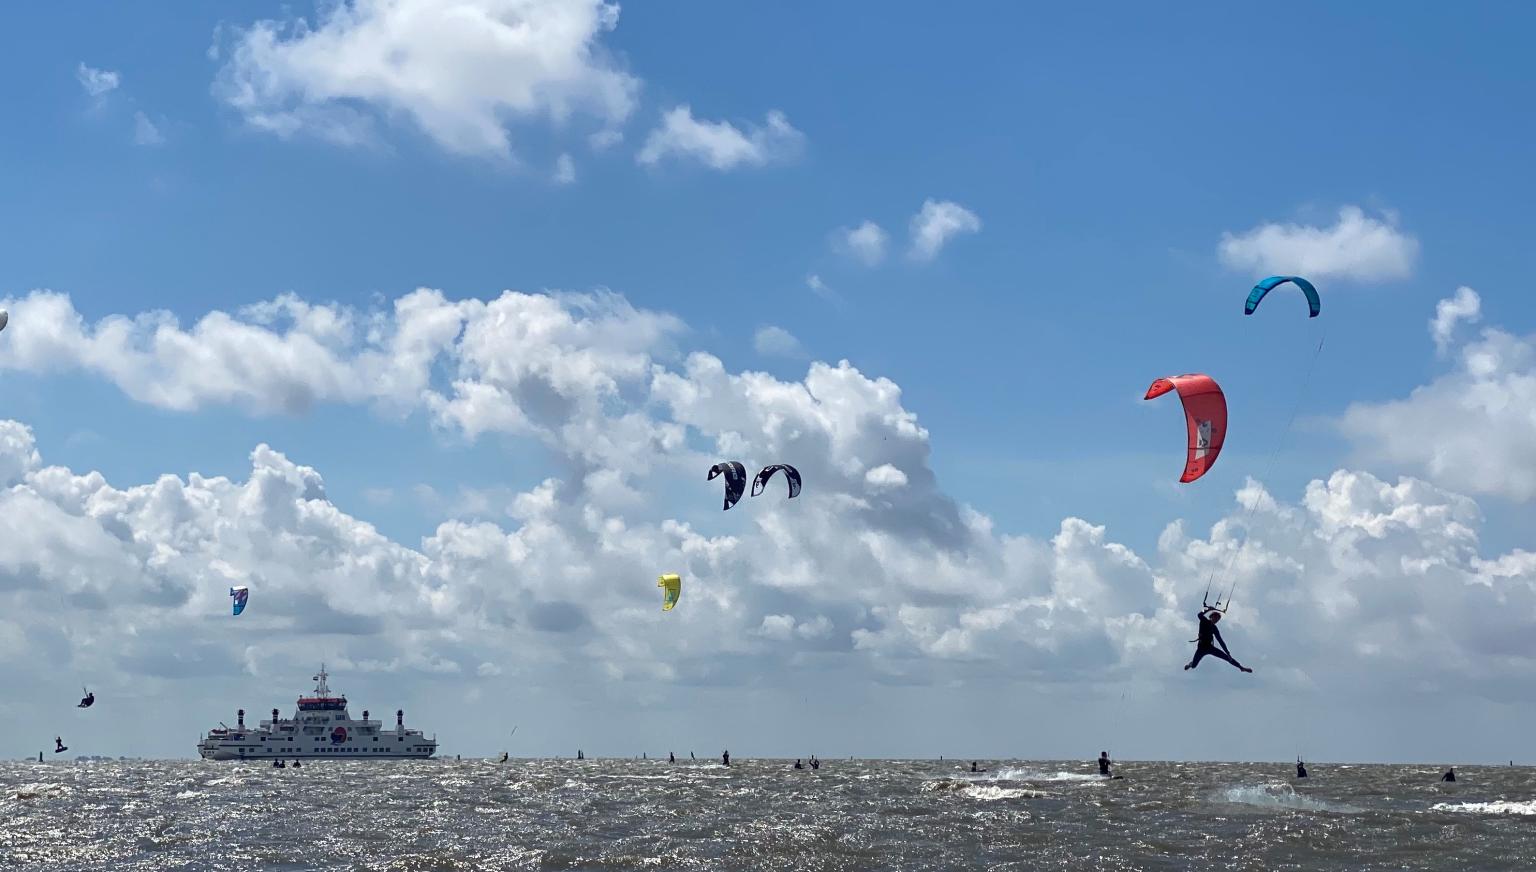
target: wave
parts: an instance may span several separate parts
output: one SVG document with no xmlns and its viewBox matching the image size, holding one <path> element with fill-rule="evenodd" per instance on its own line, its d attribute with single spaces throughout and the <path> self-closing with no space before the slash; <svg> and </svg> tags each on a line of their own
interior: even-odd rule
<svg viewBox="0 0 1536 872">
<path fill-rule="evenodd" d="M 1047 792 L 1025 788 L 1005 788 L 958 778 L 942 778 L 936 780 L 925 782 L 923 789 L 932 792 L 948 792 L 983 801 L 1020 798 L 1038 798 L 1051 796 Z"/>
<path fill-rule="evenodd" d="M 1536 801 L 1512 801 L 1501 800 L 1488 802 L 1437 803 L 1430 807 L 1433 811 L 1440 811 L 1479 814 L 1512 815 L 1536 815 Z"/>
<path fill-rule="evenodd" d="M 1301 811 L 1340 812 L 1359 812 L 1352 806 L 1333 804 L 1297 793 L 1291 785 L 1282 783 L 1270 783 L 1259 785 L 1240 785 L 1224 788 L 1217 793 L 1217 798 L 1224 802 L 1262 808 Z"/>
<path fill-rule="evenodd" d="M 991 774 L 991 780 L 1000 781 L 1066 782 L 1088 782 L 1101 783 L 1106 780 L 1102 775 L 1063 771 L 1047 772 L 1017 768 L 1004 767 Z"/>
</svg>

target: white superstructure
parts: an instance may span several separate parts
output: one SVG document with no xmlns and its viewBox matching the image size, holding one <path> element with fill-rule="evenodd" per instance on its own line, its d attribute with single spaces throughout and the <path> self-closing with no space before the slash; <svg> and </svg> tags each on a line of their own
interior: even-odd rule
<svg viewBox="0 0 1536 872">
<path fill-rule="evenodd" d="M 251 729 L 245 727 L 243 709 L 239 710 L 236 728 L 222 725 L 203 736 L 198 745 L 200 757 L 217 760 L 318 758 L 365 760 L 374 759 L 429 758 L 436 752 L 436 737 L 428 738 L 418 730 L 403 727 L 403 710 L 397 710 L 396 728 L 384 731 L 379 720 L 370 720 L 365 710 L 361 720 L 353 720 L 349 715 L 345 696 L 332 697 L 326 682 L 327 674 L 322 663 L 313 696 L 299 698 L 294 717 L 280 720 L 278 709 L 272 709 L 272 718 Z"/>
</svg>

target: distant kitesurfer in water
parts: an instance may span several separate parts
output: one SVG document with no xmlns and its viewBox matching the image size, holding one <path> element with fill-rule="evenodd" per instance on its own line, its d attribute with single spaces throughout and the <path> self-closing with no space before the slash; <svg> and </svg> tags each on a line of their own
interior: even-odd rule
<svg viewBox="0 0 1536 872">
<path fill-rule="evenodd" d="M 729 767 L 730 765 L 730 755 L 728 750 L 725 750 L 722 755 L 722 761 L 723 765 Z"/>
<path fill-rule="evenodd" d="M 1442 782 L 1454 782 L 1457 780 L 1454 772 L 1454 767 L 1451 767 L 1442 777 Z"/>
<path fill-rule="evenodd" d="M 1307 778 L 1308 774 L 1303 761 L 1298 756 L 1297 767 L 1297 778 Z"/>
<path fill-rule="evenodd" d="M 671 752 L 669 752 L 669 763 L 675 763 L 676 761 L 674 754 Z"/>
<path fill-rule="evenodd" d="M 814 754 L 810 758 L 810 765 L 813 770 L 818 770 L 820 763 Z"/>
<path fill-rule="evenodd" d="M 504 751 L 500 758 L 498 762 L 503 764 L 507 762 L 509 758 L 508 752 Z"/>
<path fill-rule="evenodd" d="M 1111 761 L 1108 755 L 1107 751 L 1101 751 L 1101 755 L 1098 759 L 1099 774 L 1108 778 L 1111 774 L 1110 768 Z"/>
<path fill-rule="evenodd" d="M 805 769 L 801 761 L 798 757 L 793 765 L 793 769 L 800 770 Z"/>
<path fill-rule="evenodd" d="M 1222 612 L 1207 605 L 1197 616 L 1199 623 L 1197 649 L 1192 659 L 1183 669 L 1187 670 L 1195 668 L 1205 656 L 1213 656 L 1230 663 L 1244 673 L 1252 673 L 1253 669 L 1245 667 L 1232 657 L 1216 625 L 1222 617 Z"/>
<path fill-rule="evenodd" d="M 987 772 L 988 770 L 984 768 L 978 768 L 978 765 L 976 761 L 971 761 L 970 772 L 975 773 Z"/>
</svg>

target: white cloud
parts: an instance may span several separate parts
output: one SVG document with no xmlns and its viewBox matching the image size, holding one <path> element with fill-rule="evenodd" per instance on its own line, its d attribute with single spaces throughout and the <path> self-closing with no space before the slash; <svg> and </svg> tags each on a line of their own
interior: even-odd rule
<svg viewBox="0 0 1536 872">
<path fill-rule="evenodd" d="M 1456 349 L 1454 370 L 1415 390 L 1407 398 L 1379 403 L 1355 403 L 1346 410 L 1340 426 L 1368 459 L 1410 466 L 1443 485 L 1474 494 L 1495 494 L 1517 500 L 1536 499 L 1536 337 L 1521 338 L 1493 328 L 1483 330 L 1478 338 Z M 1480 299 L 1470 288 L 1459 288 L 1454 298 L 1440 301 L 1429 329 L 1440 352 L 1449 353 L 1455 325 L 1461 321 L 1476 321 L 1480 316 Z"/>
<path fill-rule="evenodd" d="M 89 97 L 100 99 L 120 86 L 120 76 L 118 72 L 96 69 L 81 62 L 77 68 L 77 79 Z"/>
<path fill-rule="evenodd" d="M 867 219 L 856 228 L 840 228 L 833 235 L 834 248 L 858 260 L 867 266 L 877 266 L 885 257 L 888 239 L 886 232 L 877 224 Z"/>
<path fill-rule="evenodd" d="M 164 143 L 164 138 L 158 127 L 141 111 L 136 111 L 134 115 L 135 125 L 134 139 L 136 144 L 143 146 L 159 145 Z"/>
<path fill-rule="evenodd" d="M 806 355 L 798 339 L 782 328 L 771 325 L 758 328 L 754 336 L 754 348 L 759 355 L 795 358 L 799 358 Z"/>
<path fill-rule="evenodd" d="M 879 490 L 889 490 L 904 487 L 907 483 L 907 477 L 901 470 L 889 464 L 884 464 L 871 469 L 866 473 L 865 478 L 870 487 Z"/>
<path fill-rule="evenodd" d="M 304 133 L 347 146 L 372 143 L 377 118 L 406 118 L 442 148 L 457 154 L 506 158 L 513 154 L 507 126 L 513 121 L 547 119 L 559 125 L 581 111 L 608 125 L 624 121 L 633 110 L 640 82 L 620 68 L 601 45 L 601 35 L 617 26 L 618 5 L 592 0 L 355 0 L 323 5 L 318 22 L 264 20 L 233 32 L 214 92 L 256 129 L 286 137 Z"/>
<path fill-rule="evenodd" d="M 574 161 L 570 155 L 562 153 L 557 159 L 553 180 L 558 184 L 567 185 L 576 182 L 576 171 Z"/>
<path fill-rule="evenodd" d="M 919 261 L 930 261 L 936 258 L 948 241 L 961 233 L 978 233 L 982 227 L 980 219 L 972 212 L 952 201 L 938 201 L 927 199 L 918 213 L 911 219 L 909 227 L 911 238 L 910 256 Z"/>
<path fill-rule="evenodd" d="M 1448 350 L 1456 328 L 1459 323 L 1464 322 L 1471 324 L 1476 323 L 1481 319 L 1480 297 L 1473 289 L 1464 286 L 1458 288 L 1453 298 L 1443 299 L 1437 303 L 1435 316 L 1431 323 L 1431 333 L 1438 352 L 1443 355 Z"/>
<path fill-rule="evenodd" d="M 331 651 L 361 668 L 470 676 L 484 663 L 558 682 L 574 675 L 608 681 L 741 683 L 799 656 L 826 657 L 858 674 L 926 684 L 975 675 L 1082 682 L 1178 681 L 1202 578 L 1230 563 L 1240 590 L 1227 635 L 1239 657 L 1260 667 L 1254 681 L 1305 679 L 1346 689 L 1406 681 L 1475 694 L 1490 651 L 1501 657 L 1499 694 L 1536 679 L 1536 655 L 1519 643 L 1536 614 L 1536 558 L 1519 551 L 1483 557 L 1478 547 L 1479 509 L 1470 499 L 1409 477 L 1390 482 L 1345 469 L 1310 485 L 1300 505 L 1278 500 L 1250 482 L 1204 540 L 1171 523 L 1152 554 L 1140 555 L 1088 520 L 1066 517 L 1049 538 L 1005 534 L 942 490 L 929 460 L 929 438 L 891 380 L 869 377 L 847 363 L 811 363 L 800 380 L 730 370 L 714 355 L 673 351 L 683 325 L 609 295 L 506 295 L 486 303 L 419 290 L 374 313 L 283 298 L 233 314 L 211 313 L 186 332 L 160 313 L 86 324 L 61 295 L 41 293 L 10 302 L 28 328 L 0 343 L 0 365 L 32 369 L 87 368 L 156 404 L 190 409 L 216 403 L 283 412 L 309 402 L 377 403 L 422 414 L 469 436 L 492 432 L 537 436 L 554 454 L 559 475 L 496 499 L 506 523 L 447 520 L 415 548 L 391 541 L 329 501 L 320 473 L 258 445 L 245 481 L 191 474 L 123 488 L 97 474 L 44 465 L 24 427 L 0 425 L 0 540 L 0 609 L 24 640 L 0 643 L 77 671 L 220 674 L 247 667 L 217 636 L 229 581 L 253 587 L 244 626 L 258 627 L 277 658 Z M 777 489 L 734 508 L 729 525 L 684 505 L 718 506 L 718 489 L 700 473 L 720 456 L 793 459 L 806 490 L 791 502 Z M 663 615 L 656 604 L 655 567 L 679 570 L 687 580 L 682 609 Z M 51 629 L 61 594 L 84 616 L 62 637 Z"/>
<path fill-rule="evenodd" d="M 770 111 L 763 126 L 750 126 L 744 131 L 728 122 L 699 121 L 694 116 L 686 103 L 664 113 L 661 125 L 650 133 L 637 157 L 639 164 L 654 165 L 667 157 L 696 160 L 715 170 L 724 171 L 742 167 L 757 167 L 793 159 L 803 148 L 804 135 L 791 126 L 782 112 Z"/>
<path fill-rule="evenodd" d="M 603 129 L 588 136 L 588 144 L 593 151 L 600 152 L 605 151 L 621 143 L 625 137 L 621 130 L 613 129 Z"/>
<path fill-rule="evenodd" d="M 1418 242 L 1414 237 L 1398 230 L 1393 215 L 1378 219 L 1367 215 L 1359 207 L 1347 206 L 1340 209 L 1338 222 L 1327 228 L 1294 224 L 1264 224 L 1241 234 L 1224 233 L 1218 248 L 1221 261 L 1230 268 L 1248 271 L 1257 276 L 1272 274 L 1300 274 L 1315 280 L 1330 278 L 1348 278 L 1363 281 L 1378 281 L 1405 278 L 1411 274 L 1418 250 Z"/>
</svg>

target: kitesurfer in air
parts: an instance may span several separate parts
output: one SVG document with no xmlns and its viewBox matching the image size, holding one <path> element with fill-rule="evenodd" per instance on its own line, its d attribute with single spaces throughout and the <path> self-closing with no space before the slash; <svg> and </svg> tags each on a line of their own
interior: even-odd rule
<svg viewBox="0 0 1536 872">
<path fill-rule="evenodd" d="M 1098 759 L 1099 774 L 1105 777 L 1109 777 L 1111 773 L 1110 769 L 1111 761 L 1108 755 L 1107 751 L 1101 751 L 1101 755 Z"/>
<path fill-rule="evenodd" d="M 82 699 L 77 707 L 83 708 L 87 708 L 93 705 L 95 700 L 93 693 L 87 690 L 86 694 Z"/>
<path fill-rule="evenodd" d="M 55 753 L 60 753 L 68 749 L 62 742 L 61 737 L 56 736 L 56 748 Z"/>
<path fill-rule="evenodd" d="M 1222 611 L 1206 604 L 1197 616 L 1199 624 L 1197 649 L 1191 661 L 1184 666 L 1185 671 L 1196 668 L 1201 660 L 1208 655 L 1226 661 L 1245 673 L 1253 673 L 1252 669 L 1244 666 L 1232 657 L 1216 625 L 1222 617 Z"/>
<path fill-rule="evenodd" d="M 1297 767 L 1297 778 L 1308 778 L 1308 773 L 1303 762 L 1298 756 Z"/>
</svg>

